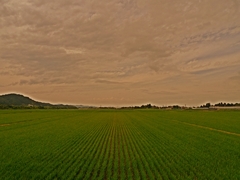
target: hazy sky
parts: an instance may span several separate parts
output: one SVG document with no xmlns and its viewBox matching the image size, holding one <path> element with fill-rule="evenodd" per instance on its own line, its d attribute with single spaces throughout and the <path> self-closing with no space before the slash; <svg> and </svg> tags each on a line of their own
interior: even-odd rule
<svg viewBox="0 0 240 180">
<path fill-rule="evenodd" d="M 98 105 L 139 105 L 145 103 L 150 103 L 159 105 L 176 104 L 198 105 L 207 102 L 218 102 L 222 101 L 233 102 L 240 102 L 240 0 L 126 0 L 0 0 L 0 94 L 15 92 L 27 95 L 35 99 L 55 103 L 64 103 Z"/>
</svg>

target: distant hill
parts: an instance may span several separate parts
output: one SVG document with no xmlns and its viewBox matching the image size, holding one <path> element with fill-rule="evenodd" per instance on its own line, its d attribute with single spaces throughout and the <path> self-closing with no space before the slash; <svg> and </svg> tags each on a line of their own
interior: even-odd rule
<svg viewBox="0 0 240 180">
<path fill-rule="evenodd" d="M 31 99 L 31 98 L 24 96 L 20 94 L 18 94 L 10 93 L 12 94 L 0 95 L 0 105 L 3 106 L 17 106 L 15 107 L 22 106 L 31 107 L 31 106 L 36 107 L 40 107 L 57 108 L 76 108 L 75 106 L 67 105 L 55 105 L 48 103 L 39 102 Z"/>
<path fill-rule="evenodd" d="M 18 94 L 13 94 L 14 93 L 10 94 L 2 95 L 0 97 L 0 104 L 3 105 L 14 105 L 18 106 L 23 105 L 27 106 L 27 105 L 44 106 L 52 106 L 52 104 L 48 103 L 44 103 L 35 101 L 31 99 L 28 97 Z"/>
<path fill-rule="evenodd" d="M 78 108 L 98 108 L 96 106 L 82 105 L 74 105 Z"/>
</svg>

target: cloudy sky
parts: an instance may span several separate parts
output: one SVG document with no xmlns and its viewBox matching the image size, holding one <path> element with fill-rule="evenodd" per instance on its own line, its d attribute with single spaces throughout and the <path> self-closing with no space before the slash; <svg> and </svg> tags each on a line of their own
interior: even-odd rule
<svg viewBox="0 0 240 180">
<path fill-rule="evenodd" d="M 213 103 L 222 101 L 233 102 L 240 102 L 240 0 L 113 0 L 0 0 L 0 94 L 15 92 L 24 94 L 38 100 L 56 103 L 64 103 L 98 105 L 138 105 L 146 103 L 150 103 L 158 105 L 175 104 L 199 105 L 208 101 Z"/>
</svg>

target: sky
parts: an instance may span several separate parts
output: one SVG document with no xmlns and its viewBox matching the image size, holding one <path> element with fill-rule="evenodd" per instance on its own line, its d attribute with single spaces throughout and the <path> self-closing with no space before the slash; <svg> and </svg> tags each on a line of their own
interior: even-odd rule
<svg viewBox="0 0 240 180">
<path fill-rule="evenodd" d="M 240 102 L 240 0 L 110 0 L 4 0 L 0 0 L 0 95 L 13 92 L 27 95 L 37 100 L 55 103 L 82 104 L 86 105 L 109 106 L 139 105 L 149 103 L 160 105 L 180 104 L 189 106 L 198 105 L 208 102 Z"/>
</svg>

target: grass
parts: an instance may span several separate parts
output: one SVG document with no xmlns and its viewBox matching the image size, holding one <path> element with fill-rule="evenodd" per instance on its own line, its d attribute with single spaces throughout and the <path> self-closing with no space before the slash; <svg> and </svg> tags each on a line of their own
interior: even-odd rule
<svg viewBox="0 0 240 180">
<path fill-rule="evenodd" d="M 149 110 L 31 110 L 1 110 L 0 115 L 0 179 L 165 179 L 240 179 L 240 111 L 171 111 Z"/>
</svg>

